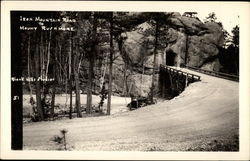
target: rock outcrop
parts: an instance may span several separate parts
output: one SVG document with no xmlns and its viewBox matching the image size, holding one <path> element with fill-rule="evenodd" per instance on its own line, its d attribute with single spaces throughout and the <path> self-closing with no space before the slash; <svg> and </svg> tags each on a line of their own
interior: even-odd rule
<svg viewBox="0 0 250 161">
<path fill-rule="evenodd" d="M 166 32 L 166 37 L 163 41 L 159 42 L 161 46 L 167 46 L 159 50 L 158 49 L 157 60 L 157 64 L 166 64 L 166 55 L 170 52 L 176 54 L 174 58 L 174 65 L 179 66 L 185 63 L 185 59 L 187 55 L 187 65 L 197 67 L 201 67 L 205 66 L 210 70 L 219 70 L 213 67 L 219 67 L 218 61 L 215 59 L 219 52 L 218 47 L 222 46 L 224 41 L 222 29 L 217 23 L 211 22 L 203 23 L 197 18 L 182 16 L 178 13 L 174 13 L 169 21 L 169 28 Z M 127 38 L 124 43 L 123 47 L 126 55 L 131 61 L 132 65 L 140 65 L 143 63 L 145 67 L 152 68 L 153 66 L 154 34 L 147 33 L 154 30 L 153 26 L 146 22 L 137 26 L 134 31 L 124 33 Z M 209 63 L 211 65 L 206 65 Z"/>
<path fill-rule="evenodd" d="M 179 30 L 173 29 L 169 29 L 169 40 L 168 45 L 166 49 L 166 55 L 170 51 L 175 52 L 179 59 L 177 65 L 185 64 L 185 57 L 187 59 L 186 64 L 189 66 L 203 68 L 208 70 L 219 71 L 220 65 L 218 59 L 219 49 L 217 48 L 222 46 L 224 41 L 222 29 L 217 23 L 208 22 L 202 25 L 199 23 L 194 23 L 193 26 L 201 26 L 198 31 L 197 27 L 194 27 L 194 30 L 191 31 L 191 33 L 185 33 L 185 26 L 179 28 Z M 189 18 L 191 22 L 195 18 Z M 193 21 L 196 22 L 197 20 Z"/>
<path fill-rule="evenodd" d="M 182 16 L 178 13 L 173 13 L 169 20 L 167 29 L 165 35 L 167 36 L 162 36 L 159 42 L 159 46 L 156 57 L 156 65 L 158 66 L 162 64 L 178 66 L 186 65 L 215 71 L 219 71 L 220 67 L 218 58 L 219 48 L 223 45 L 224 39 L 221 26 L 213 22 L 204 23 L 197 18 Z M 122 62 L 126 62 L 129 70 L 130 76 L 128 76 L 128 81 L 134 85 L 129 85 L 130 92 L 137 93 L 144 96 L 148 93 L 151 86 L 151 80 L 152 76 L 154 45 L 155 40 L 154 33 L 154 27 L 151 23 L 147 21 L 135 27 L 135 30 L 128 32 L 122 34 L 126 38 L 123 43 L 123 58 L 127 59 Z M 115 78 L 117 89 L 122 87 L 116 82 L 122 82 L 122 74 L 120 74 L 119 78 Z M 116 67 L 121 69 L 121 64 Z"/>
</svg>

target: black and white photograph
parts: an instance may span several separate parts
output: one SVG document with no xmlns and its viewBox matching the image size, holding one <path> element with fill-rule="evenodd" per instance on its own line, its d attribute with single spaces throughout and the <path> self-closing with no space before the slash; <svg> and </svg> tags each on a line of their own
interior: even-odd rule
<svg viewBox="0 0 250 161">
<path fill-rule="evenodd" d="M 225 11 L 211 8 L 207 10 L 170 10 L 122 10 L 118 9 L 104 10 L 55 9 L 42 10 L 36 9 L 9 9 L 9 40 L 10 45 L 9 54 L 9 63 L 10 76 L 8 77 L 10 94 L 9 107 L 0 106 L 10 111 L 9 127 L 10 151 L 45 151 L 49 152 L 54 151 L 65 153 L 77 151 L 82 152 L 141 152 L 150 154 L 156 152 L 229 152 L 236 153 L 249 147 L 250 142 L 239 138 L 246 135 L 242 130 L 240 114 L 244 109 L 249 122 L 249 104 L 240 103 L 240 96 L 246 96 L 240 93 L 240 88 L 244 88 L 240 83 L 244 82 L 240 58 L 241 54 L 249 54 L 249 50 L 244 52 L 241 45 L 240 36 L 242 31 L 241 12 L 229 12 L 235 8 L 228 9 L 225 4 Z M 1 100 L 3 92 L 7 87 L 1 84 Z M 244 141 L 246 146 L 242 145 L 240 141 Z M 244 5 L 249 7 L 249 3 L 243 3 Z M 1 70 L 6 67 L 1 64 Z"/>
</svg>

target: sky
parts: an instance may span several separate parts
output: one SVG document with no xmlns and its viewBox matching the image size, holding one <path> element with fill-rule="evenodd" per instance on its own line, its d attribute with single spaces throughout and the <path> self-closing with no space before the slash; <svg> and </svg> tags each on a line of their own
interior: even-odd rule
<svg viewBox="0 0 250 161">
<path fill-rule="evenodd" d="M 217 22 L 222 22 L 223 26 L 226 31 L 231 34 L 231 30 L 237 25 L 239 25 L 239 15 L 236 13 L 230 13 L 218 12 L 214 12 L 217 18 Z M 203 22 L 204 22 L 203 20 L 207 17 L 209 13 L 212 13 L 210 12 L 198 12 L 198 15 L 197 15 L 199 19 Z"/>
<path fill-rule="evenodd" d="M 202 6 L 194 6 L 190 8 L 186 7 L 185 9 L 185 7 L 178 9 L 181 14 L 182 14 L 185 12 L 196 12 L 198 13 L 197 16 L 203 23 L 204 21 L 204 20 L 209 14 L 210 13 L 214 12 L 217 18 L 217 22 L 222 22 L 222 24 L 225 30 L 228 31 L 229 34 L 231 34 L 231 30 L 237 25 L 240 26 L 240 13 L 242 12 L 238 7 L 236 4 L 220 4 L 220 3 L 216 5 L 212 5 L 208 4 L 207 6 L 203 4 Z"/>
</svg>

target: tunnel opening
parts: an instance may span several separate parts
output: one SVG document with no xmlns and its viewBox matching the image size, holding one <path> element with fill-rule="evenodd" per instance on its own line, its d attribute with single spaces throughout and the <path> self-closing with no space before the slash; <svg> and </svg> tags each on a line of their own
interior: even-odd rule
<svg viewBox="0 0 250 161">
<path fill-rule="evenodd" d="M 166 65 L 169 66 L 175 66 L 176 65 L 175 60 L 177 54 L 171 50 L 169 51 L 167 51 L 166 54 Z"/>
</svg>

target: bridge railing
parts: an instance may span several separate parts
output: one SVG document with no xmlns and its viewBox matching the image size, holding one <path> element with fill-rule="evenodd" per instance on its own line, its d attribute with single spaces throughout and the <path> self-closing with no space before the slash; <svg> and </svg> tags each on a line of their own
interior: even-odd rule
<svg viewBox="0 0 250 161">
<path fill-rule="evenodd" d="M 178 73 L 180 75 L 184 75 L 192 79 L 193 80 L 201 81 L 200 80 L 200 76 L 186 72 L 176 69 L 172 68 L 168 66 L 162 65 L 161 63 L 160 68 L 160 70 L 167 70 L 174 73 Z"/>
<path fill-rule="evenodd" d="M 214 76 L 221 78 L 222 78 L 235 81 L 239 81 L 239 76 L 229 74 L 225 73 L 219 72 L 208 70 L 198 68 L 189 66 L 186 65 L 185 67 L 192 70 L 206 74 Z"/>
</svg>

